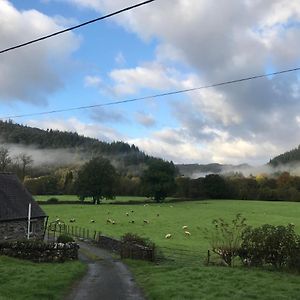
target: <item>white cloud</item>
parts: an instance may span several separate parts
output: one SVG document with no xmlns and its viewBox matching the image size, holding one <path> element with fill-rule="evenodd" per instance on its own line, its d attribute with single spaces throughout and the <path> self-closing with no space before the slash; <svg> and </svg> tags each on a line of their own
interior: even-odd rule
<svg viewBox="0 0 300 300">
<path fill-rule="evenodd" d="M 98 88 L 100 87 L 102 83 L 102 79 L 98 76 L 89 76 L 91 75 L 84 77 L 84 85 L 87 87 L 93 87 Z"/>
<path fill-rule="evenodd" d="M 151 114 L 147 114 L 143 112 L 138 112 L 135 114 L 135 118 L 138 123 L 146 127 L 151 127 L 155 125 L 156 123 L 155 119 Z"/>
<path fill-rule="evenodd" d="M 124 65 L 126 62 L 126 60 L 122 52 L 118 52 L 118 53 L 115 58 L 115 62 L 119 65 Z"/>
<path fill-rule="evenodd" d="M 0 101 L 24 101 L 36 103 L 45 103 L 49 94 L 53 93 L 62 87 L 64 83 L 64 69 L 59 67 L 60 65 L 66 67 L 67 60 L 71 53 L 77 49 L 79 41 L 72 32 L 19 49 L 1 54 L 0 67 L 1 71 L 0 76 Z M 1 50 L 53 32 L 61 29 L 62 18 L 55 17 L 51 18 L 35 10 L 30 10 L 18 11 L 8 0 L 0 0 L 0 30 Z"/>
<path fill-rule="evenodd" d="M 211 1 L 207 0 L 175 0 L 171 1 L 158 1 L 111 19 L 128 30 L 137 34 L 142 40 L 154 40 L 157 44 L 155 61 L 141 64 L 134 67 L 114 70 L 108 75 L 113 82 L 112 91 L 119 95 L 135 94 L 143 89 L 162 90 L 186 88 L 216 83 L 257 74 L 262 74 L 270 69 L 277 70 L 298 66 L 300 56 L 299 52 L 300 22 L 300 2 L 295 0 L 276 0 L 272 1 L 258 0 Z M 172 112 L 180 124 L 176 128 L 164 129 L 147 138 L 137 139 L 138 146 L 153 154 L 168 155 L 175 160 L 195 161 L 200 160 L 231 162 L 241 160 L 267 162 L 270 157 L 295 146 L 300 142 L 298 134 L 300 105 L 299 98 L 299 80 L 296 72 L 285 75 L 262 79 L 193 92 L 179 99 Z M 135 0 L 65 0 L 80 7 L 92 9 L 102 13 L 110 12 L 135 3 Z M 188 74 L 175 68 L 176 63 L 190 67 Z M 176 140 L 176 147 L 170 142 Z"/>
<path fill-rule="evenodd" d="M 121 140 L 124 140 L 125 137 L 114 129 L 99 124 L 91 123 L 86 123 L 82 122 L 75 118 L 70 118 L 65 120 L 61 119 L 53 119 L 35 120 L 31 120 L 27 122 L 29 126 L 37 127 L 43 129 L 49 129 L 49 128 L 62 131 L 67 131 L 76 132 L 81 135 L 89 137 L 96 138 L 100 140 L 109 142 Z"/>
<path fill-rule="evenodd" d="M 121 69 L 116 69 L 111 71 L 109 75 L 114 82 L 113 90 L 116 94 L 121 95 L 133 94 L 137 93 L 141 89 L 146 88 L 150 89 L 163 90 L 173 87 L 177 85 L 176 72 L 173 68 L 166 68 L 162 65 L 156 62 L 151 62 L 135 68 Z"/>
</svg>

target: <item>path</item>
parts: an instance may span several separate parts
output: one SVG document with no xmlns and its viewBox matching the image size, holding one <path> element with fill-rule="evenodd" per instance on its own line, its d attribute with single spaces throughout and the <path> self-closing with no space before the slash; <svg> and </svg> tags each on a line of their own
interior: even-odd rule
<svg viewBox="0 0 300 300">
<path fill-rule="evenodd" d="M 107 300 L 145 300 L 140 290 L 136 285 L 130 272 L 126 266 L 121 261 L 114 259 L 109 252 L 86 243 L 79 242 L 80 247 L 79 258 L 82 261 L 88 264 L 88 269 L 87 273 L 83 278 L 72 290 L 70 294 L 65 300 L 100 300 L 98 299 Z"/>
</svg>

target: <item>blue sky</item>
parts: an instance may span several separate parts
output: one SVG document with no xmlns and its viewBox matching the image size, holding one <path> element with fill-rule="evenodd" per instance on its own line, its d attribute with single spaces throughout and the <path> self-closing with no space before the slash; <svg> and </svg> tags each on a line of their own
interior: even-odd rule
<svg viewBox="0 0 300 300">
<path fill-rule="evenodd" d="M 139 97 L 174 90 L 189 88 L 297 66 L 299 60 L 300 4 L 296 1 L 278 0 L 270 2 L 261 1 L 251 2 L 244 0 L 222 1 L 217 4 L 207 0 L 158 0 L 151 4 L 34 45 L 0 55 L 0 97 L 1 117 L 96 104 Z M 297 73 L 284 76 L 276 76 L 232 86 L 222 87 L 179 95 L 90 110 L 73 111 L 58 114 L 17 118 L 13 121 L 37 127 L 76 131 L 81 134 L 108 141 L 121 140 L 135 144 L 147 153 L 180 163 L 242 163 L 259 164 L 267 162 L 270 158 L 299 144 L 298 134 L 300 122 L 299 81 Z M 0 37 L 2 49 L 114 11 L 139 2 L 132 0 L 62 0 L 18 1 L 0 0 Z"/>
</svg>

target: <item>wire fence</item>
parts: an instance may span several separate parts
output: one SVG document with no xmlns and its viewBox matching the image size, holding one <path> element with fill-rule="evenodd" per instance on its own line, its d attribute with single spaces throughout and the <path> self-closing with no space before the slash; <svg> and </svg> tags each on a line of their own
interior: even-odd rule
<svg viewBox="0 0 300 300">
<path fill-rule="evenodd" d="M 46 233 L 46 240 L 50 241 L 55 240 L 59 236 L 63 234 L 65 234 L 85 240 L 94 241 L 98 241 L 99 237 L 102 233 L 100 231 L 92 230 L 78 226 L 69 225 L 65 224 L 62 222 L 51 222 L 47 228 Z"/>
<path fill-rule="evenodd" d="M 162 264 L 166 263 L 169 264 L 180 265 L 188 267 L 196 267 L 202 265 L 206 265 L 216 260 L 216 255 L 209 250 L 206 251 L 200 250 L 185 249 L 176 247 L 156 247 L 155 250 L 154 261 L 158 264 Z M 55 221 L 49 224 L 47 228 L 46 235 L 46 240 L 51 241 L 55 240 L 58 236 L 63 234 L 67 234 L 80 239 L 85 240 L 96 243 L 97 245 L 101 247 L 99 242 L 101 238 L 103 238 L 100 231 L 92 230 L 78 226 L 70 225 L 60 222 Z"/>
</svg>

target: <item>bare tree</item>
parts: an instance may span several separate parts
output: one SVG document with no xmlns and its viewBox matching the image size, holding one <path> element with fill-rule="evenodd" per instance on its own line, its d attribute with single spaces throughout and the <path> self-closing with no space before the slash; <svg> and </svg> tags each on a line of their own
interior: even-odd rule
<svg viewBox="0 0 300 300">
<path fill-rule="evenodd" d="M 21 153 L 15 158 L 17 165 L 18 165 L 21 172 L 21 175 L 22 181 L 26 175 L 26 173 L 29 167 L 32 165 L 33 161 L 32 156 L 28 155 L 25 153 Z"/>
<path fill-rule="evenodd" d="M 9 170 L 8 169 L 12 161 L 11 157 L 9 155 L 9 150 L 5 147 L 1 146 L 3 147 L 0 147 L 0 172 L 4 172 Z"/>
</svg>

